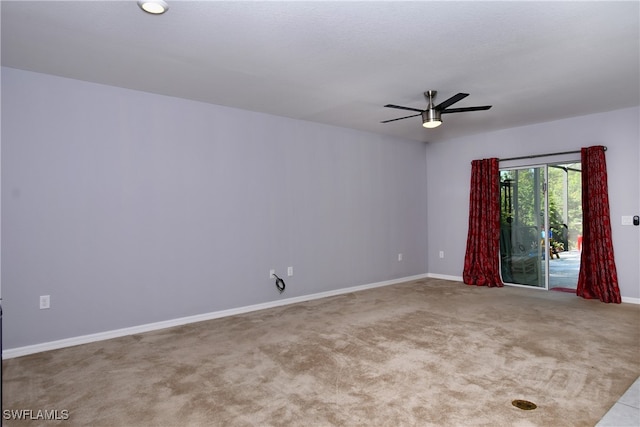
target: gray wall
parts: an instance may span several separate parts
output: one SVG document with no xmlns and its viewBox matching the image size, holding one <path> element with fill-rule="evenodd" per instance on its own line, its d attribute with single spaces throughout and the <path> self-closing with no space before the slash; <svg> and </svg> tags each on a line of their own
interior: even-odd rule
<svg viewBox="0 0 640 427">
<path fill-rule="evenodd" d="M 5 350 L 67 338 L 427 273 L 461 277 L 466 238 L 471 159 L 495 156 L 504 157 L 578 149 L 586 145 L 606 144 L 614 243 L 622 295 L 631 298 L 640 298 L 640 227 L 620 226 L 620 216 L 640 213 L 639 107 L 535 125 L 434 144 L 422 144 L 367 133 L 11 69 L 2 68 L 2 246 L 2 288 Z M 288 266 L 294 266 L 294 276 L 287 279 L 287 292 L 281 296 L 267 277 L 270 267 L 283 274 Z M 51 295 L 51 310 L 38 310 L 38 295 Z"/>
<path fill-rule="evenodd" d="M 78 336 L 426 273 L 426 145 L 394 138 L 6 68 L 2 68 L 2 281 L 5 349 Z M 268 274 L 271 267 L 284 276 L 287 266 L 294 266 L 294 276 L 287 279 L 287 291 L 280 296 Z M 51 295 L 51 310 L 39 310 L 39 295 Z"/>
<path fill-rule="evenodd" d="M 430 273 L 460 277 L 462 272 L 468 225 L 469 185 L 472 160 L 491 157 L 506 158 L 526 155 L 578 150 L 583 146 L 604 145 L 609 148 L 606 153 L 614 251 L 622 297 L 640 298 L 640 227 L 621 226 L 621 215 L 640 215 L 640 109 L 636 107 L 611 112 L 562 120 L 496 132 L 434 144 L 427 144 L 428 240 L 428 269 Z M 549 160 L 580 159 L 579 155 L 554 157 Z M 541 163 L 547 159 L 519 161 L 519 165 Z M 439 258 L 439 250 L 445 251 L 445 259 Z M 504 165 L 516 165 L 513 161 Z"/>
</svg>

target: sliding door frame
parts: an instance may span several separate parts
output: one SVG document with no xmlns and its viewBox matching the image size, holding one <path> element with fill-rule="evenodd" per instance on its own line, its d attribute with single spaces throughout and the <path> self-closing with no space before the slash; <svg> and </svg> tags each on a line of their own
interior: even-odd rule
<svg viewBox="0 0 640 427">
<path fill-rule="evenodd" d="M 549 227 L 548 182 L 548 168 L 551 163 L 543 163 L 540 164 L 516 166 L 500 167 L 500 172 L 505 171 L 514 171 L 536 169 L 541 169 L 542 173 L 542 182 L 534 184 L 534 203 L 537 207 L 542 203 L 541 209 L 543 213 L 542 233 L 540 237 L 543 242 L 542 246 L 539 250 L 543 254 L 544 264 L 543 274 L 544 282 L 544 286 L 537 286 L 528 284 L 514 283 L 507 281 L 502 275 L 502 255 L 500 258 L 500 273 L 504 284 L 510 286 L 527 288 L 532 289 L 549 290 L 549 234 L 547 231 Z M 516 201 L 517 193 L 517 188 L 515 188 L 511 198 Z M 540 195 L 540 188 L 542 191 L 542 200 L 536 200 Z M 514 212 L 518 207 L 514 206 Z"/>
</svg>

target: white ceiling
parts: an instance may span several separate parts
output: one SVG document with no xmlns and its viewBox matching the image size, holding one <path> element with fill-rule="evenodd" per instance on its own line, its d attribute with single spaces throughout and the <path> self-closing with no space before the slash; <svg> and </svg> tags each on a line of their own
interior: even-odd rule
<svg viewBox="0 0 640 427">
<path fill-rule="evenodd" d="M 144 13 L 131 1 L 1 1 L 2 65 L 310 121 L 380 133 L 426 142 L 640 105 L 640 1 L 619 2 L 483 1 L 388 1 L 308 2 L 186 1 L 168 0 L 170 11 L 158 17 Z M 492 104 L 492 110 L 444 115 L 442 127 L 431 130 L 422 128 L 420 116 L 381 125 L 380 121 L 410 115 L 405 111 L 382 107 L 389 103 L 425 109 L 425 90 L 438 90 L 438 103 L 461 91 L 472 94 L 450 108 Z"/>
</svg>

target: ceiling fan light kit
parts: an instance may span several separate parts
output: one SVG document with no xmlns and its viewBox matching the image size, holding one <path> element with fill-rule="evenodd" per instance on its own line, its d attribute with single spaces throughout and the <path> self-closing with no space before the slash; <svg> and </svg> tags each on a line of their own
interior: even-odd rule
<svg viewBox="0 0 640 427">
<path fill-rule="evenodd" d="M 435 128 L 441 125 L 442 123 L 440 111 L 433 109 L 429 109 L 421 112 L 423 123 L 423 127 L 428 128 Z"/>
<path fill-rule="evenodd" d="M 390 104 L 385 105 L 386 108 L 392 108 L 413 111 L 420 113 L 395 119 L 382 121 L 381 123 L 386 123 L 401 120 L 412 117 L 421 116 L 423 123 L 423 127 L 432 129 L 442 125 L 441 114 L 450 113 L 455 113 L 473 111 L 488 110 L 492 106 L 485 106 L 469 107 L 450 109 L 446 108 L 468 96 L 470 94 L 464 93 L 459 93 L 435 106 L 433 102 L 438 92 L 432 90 L 423 93 L 428 103 L 427 108 L 424 110 L 396 105 Z"/>
</svg>

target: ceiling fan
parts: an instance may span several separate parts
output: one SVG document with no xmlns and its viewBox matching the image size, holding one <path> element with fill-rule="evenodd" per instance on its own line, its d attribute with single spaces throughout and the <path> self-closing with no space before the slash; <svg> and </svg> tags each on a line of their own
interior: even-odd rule
<svg viewBox="0 0 640 427">
<path fill-rule="evenodd" d="M 459 93 L 444 101 L 434 107 L 434 100 L 437 94 L 437 91 L 428 91 L 423 93 L 429 104 L 425 110 L 389 104 L 383 107 L 400 109 L 419 112 L 420 113 L 395 119 L 383 121 L 380 123 L 386 123 L 390 122 L 418 116 L 422 116 L 423 124 L 424 128 L 434 128 L 442 125 L 441 114 L 450 113 L 455 113 L 473 111 L 487 110 L 491 108 L 491 106 L 483 106 L 447 109 L 446 108 L 468 96 L 470 94 L 464 93 Z"/>
</svg>

